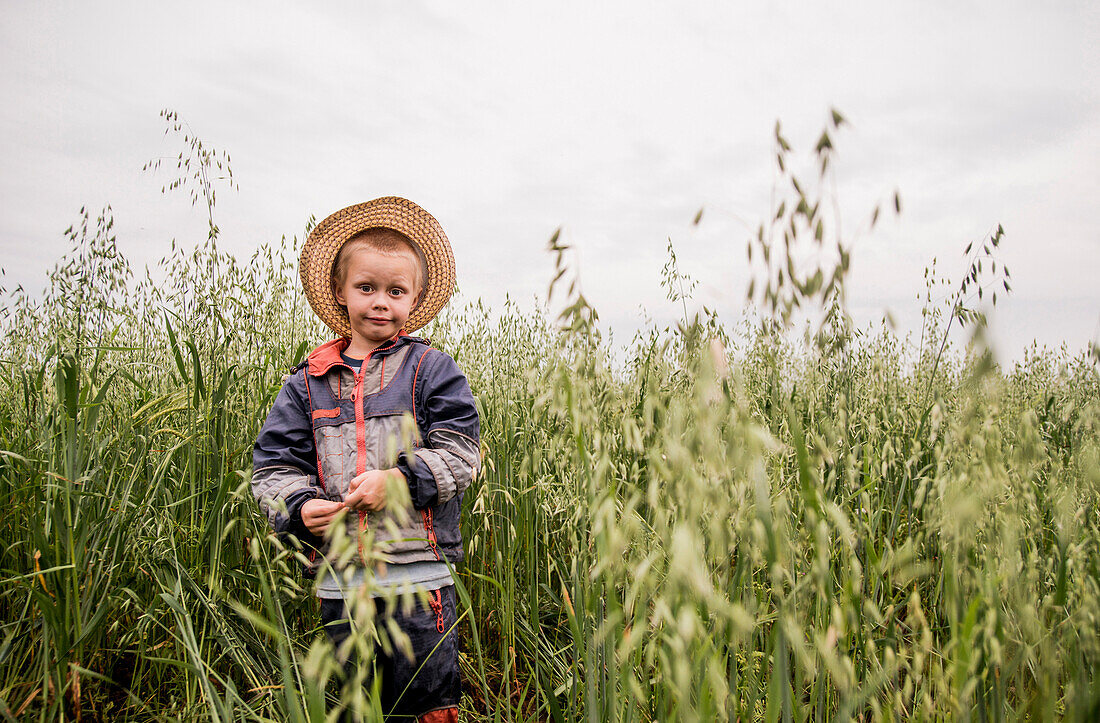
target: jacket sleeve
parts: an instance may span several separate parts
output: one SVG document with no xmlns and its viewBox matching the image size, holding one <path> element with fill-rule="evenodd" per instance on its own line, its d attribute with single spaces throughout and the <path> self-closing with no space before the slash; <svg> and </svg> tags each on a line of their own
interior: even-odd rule
<svg viewBox="0 0 1100 723">
<path fill-rule="evenodd" d="M 306 501 L 324 494 L 318 482 L 315 450 L 308 402 L 306 398 L 304 371 L 300 369 L 289 378 L 280 391 L 257 438 L 253 452 L 252 493 L 277 534 L 292 534 L 303 540 L 313 542 L 315 538 L 302 521 L 301 508 Z"/>
<path fill-rule="evenodd" d="M 401 456 L 397 466 L 407 479 L 413 506 L 418 509 L 435 506 L 463 493 L 481 468 L 479 419 L 474 400 L 466 378 L 452 358 L 437 350 L 432 349 L 427 352 L 413 392 L 416 406 L 416 420 L 423 434 L 423 446 Z"/>
</svg>

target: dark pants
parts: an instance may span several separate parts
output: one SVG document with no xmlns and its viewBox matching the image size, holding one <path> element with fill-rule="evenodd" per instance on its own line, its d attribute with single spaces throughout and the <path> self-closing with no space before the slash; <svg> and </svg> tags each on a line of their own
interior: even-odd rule
<svg viewBox="0 0 1100 723">
<path fill-rule="evenodd" d="M 408 636 L 414 656 L 412 660 L 395 647 L 389 656 L 379 645 L 375 647 L 375 669 L 381 677 L 381 706 L 383 711 L 399 720 L 401 716 L 418 716 L 431 711 L 458 705 L 461 693 L 455 625 L 457 615 L 454 585 L 427 593 L 431 603 L 425 606 L 418 600 L 406 615 L 400 600 L 389 603 L 375 598 L 376 612 L 375 624 L 383 631 L 387 629 L 387 620 L 392 618 L 403 633 Z M 321 621 L 332 643 L 338 647 L 352 632 L 343 600 L 321 599 Z"/>
</svg>

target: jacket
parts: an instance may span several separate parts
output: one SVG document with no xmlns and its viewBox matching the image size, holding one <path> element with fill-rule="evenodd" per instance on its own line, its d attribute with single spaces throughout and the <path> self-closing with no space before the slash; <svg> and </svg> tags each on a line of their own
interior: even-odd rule
<svg viewBox="0 0 1100 723">
<path fill-rule="evenodd" d="M 340 338 L 316 348 L 284 383 L 262 428 L 253 450 L 252 492 L 278 535 L 295 535 L 304 544 L 310 564 L 305 572 L 315 575 L 329 542 L 311 533 L 302 522 L 301 506 L 310 499 L 343 500 L 354 477 L 365 470 L 397 468 L 406 476 L 411 506 L 403 511 L 391 505 L 379 512 L 347 512 L 347 535 L 356 540 L 369 527 L 382 558 L 394 564 L 433 560 L 461 561 L 463 553 L 458 519 L 463 494 L 480 469 L 479 418 L 467 380 L 452 358 L 419 338 L 402 334 L 371 352 L 357 374 L 340 357 L 349 342 Z"/>
</svg>

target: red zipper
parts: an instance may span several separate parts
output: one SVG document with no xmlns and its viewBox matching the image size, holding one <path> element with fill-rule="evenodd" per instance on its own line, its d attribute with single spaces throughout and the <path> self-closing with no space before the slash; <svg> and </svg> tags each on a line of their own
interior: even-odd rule
<svg viewBox="0 0 1100 723">
<path fill-rule="evenodd" d="M 357 444 L 356 467 L 356 477 L 366 471 L 365 459 L 366 451 L 365 428 L 365 417 L 363 407 L 360 401 L 364 376 L 363 370 L 370 358 L 370 352 L 362 362 L 359 372 L 355 373 L 355 385 L 350 396 L 355 408 L 356 434 Z M 358 513 L 357 536 L 358 552 L 361 563 L 365 565 L 363 542 L 364 528 L 366 524 L 366 511 L 361 509 Z"/>
<path fill-rule="evenodd" d="M 445 632 L 445 628 L 443 614 L 441 596 L 441 592 L 438 588 L 437 590 L 431 591 L 435 594 L 429 597 L 429 603 L 432 609 L 436 613 L 437 619 L 437 631 L 441 634 Z"/>
<path fill-rule="evenodd" d="M 325 483 L 323 467 L 320 456 L 317 456 L 317 474 L 320 485 L 323 491 L 327 494 L 327 487 Z M 307 378 L 306 383 L 307 397 L 312 419 L 316 419 L 316 416 L 308 379 Z M 316 446 L 316 431 L 311 427 L 311 431 L 314 435 L 314 441 Z M 315 445 L 315 451 L 317 449 Z"/>
<path fill-rule="evenodd" d="M 361 364 L 359 371 L 355 373 L 355 385 L 350 396 L 355 408 L 357 449 L 356 464 L 356 477 L 366 471 L 366 460 L 365 417 L 364 408 L 361 402 L 362 390 L 366 367 L 374 352 L 379 351 L 382 347 L 369 351 Z M 358 514 L 358 552 L 362 563 L 366 565 L 362 543 L 367 514 L 365 510 L 360 510 Z"/>
<path fill-rule="evenodd" d="M 428 543 L 438 561 L 441 559 L 438 549 L 436 535 L 434 529 L 434 523 L 432 510 L 427 508 L 422 511 L 422 517 L 424 521 Z"/>
</svg>

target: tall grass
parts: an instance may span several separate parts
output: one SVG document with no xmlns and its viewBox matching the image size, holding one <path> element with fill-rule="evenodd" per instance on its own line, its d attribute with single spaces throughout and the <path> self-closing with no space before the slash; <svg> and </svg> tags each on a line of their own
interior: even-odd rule
<svg viewBox="0 0 1100 723">
<path fill-rule="evenodd" d="M 466 369 L 482 415 L 484 472 L 467 493 L 462 515 L 468 560 L 459 570 L 468 720 L 1095 720 L 1100 711 L 1100 376 L 1094 355 L 1036 351 L 1008 370 L 983 353 L 955 354 L 942 341 L 950 324 L 973 321 L 965 287 L 942 306 L 929 302 L 928 326 L 916 354 L 890 333 L 855 335 L 842 310 L 846 249 L 813 193 L 795 183 L 796 194 L 752 243 L 767 260 L 756 297 L 771 324 L 736 332 L 712 316 L 682 319 L 677 328 L 639 332 L 616 367 L 595 313 L 575 288 L 564 293 L 562 318 L 457 303 L 425 332 Z M 272 539 L 248 489 L 251 444 L 288 368 L 325 337 L 299 293 L 291 240 L 239 261 L 218 249 L 213 192 L 219 154 L 190 145 L 198 194 L 210 216 L 210 237 L 190 252 L 175 248 L 155 271 L 137 279 L 115 246 L 110 209 L 96 218 L 82 211 L 42 299 L 15 293 L 6 304 L 0 382 L 0 639 L 0 714 L 7 720 L 323 720 L 345 706 L 378 715 L 333 663 L 318 627 L 316 605 L 289 549 Z M 779 333 L 800 303 L 826 310 L 808 348 Z M 784 266 L 805 237 L 821 249 L 817 267 Z M 664 290 L 679 302 L 692 288 L 671 257 Z M 824 178 L 831 145 L 819 142 L 816 156 Z M 558 271 L 568 272 L 556 239 Z"/>
</svg>

